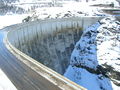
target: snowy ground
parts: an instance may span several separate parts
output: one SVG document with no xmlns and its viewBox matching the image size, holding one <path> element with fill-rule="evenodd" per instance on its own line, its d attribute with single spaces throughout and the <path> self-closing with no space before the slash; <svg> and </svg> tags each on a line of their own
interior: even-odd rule
<svg viewBox="0 0 120 90">
<path fill-rule="evenodd" d="M 22 20 L 27 16 L 29 15 L 27 14 L 21 14 L 23 15 L 16 14 L 12 14 L 14 15 L 10 15 L 0 16 L 0 29 L 1 29 L 7 26 L 19 23 L 22 23 Z"/>
<path fill-rule="evenodd" d="M 18 90 L 16 88 L 8 78 L 0 68 L 0 90 Z"/>
<path fill-rule="evenodd" d="M 61 7 L 57 6 L 59 7 L 55 6 L 57 7 L 45 7 L 37 8 L 34 10 L 30 10 L 30 16 L 29 14 L 30 18 L 31 16 L 30 21 L 33 21 L 39 19 L 44 19 L 59 18 L 63 18 L 74 17 L 89 16 L 110 16 L 110 15 L 105 13 L 100 9 L 104 9 L 104 7 L 95 7 L 90 5 L 99 4 L 109 4 L 114 3 L 114 7 L 119 7 L 118 1 L 117 3 L 115 0 L 98 0 L 96 1 L 90 1 L 89 3 L 83 2 L 78 2 L 72 1 L 68 2 L 64 2 Z M 27 5 L 26 7 L 23 7 L 27 10 L 28 9 Z"/>
<path fill-rule="evenodd" d="M 83 34 L 80 40 L 76 43 L 75 48 L 72 53 L 71 58 L 70 64 L 66 72 L 65 71 L 65 76 L 71 80 L 83 86 L 89 90 L 120 90 L 120 86 L 115 85 L 115 83 L 119 84 L 120 83 L 119 79 L 120 67 L 120 36 L 120 22 L 118 21 L 113 17 L 108 17 L 110 18 L 105 18 L 95 24 L 84 30 Z M 110 82 L 111 79 L 114 82 Z M 110 78 L 107 78 L 108 77 Z"/>
<path fill-rule="evenodd" d="M 63 18 L 74 17 L 89 16 L 108 16 L 108 14 L 103 13 L 103 12 L 100 8 L 96 7 L 92 7 L 88 5 L 90 4 L 86 3 L 79 3 L 75 2 L 73 3 L 65 4 L 61 7 L 45 7 L 36 9 L 33 11 L 31 11 L 31 13 L 30 17 L 32 17 L 31 21 L 33 21 L 37 19 L 41 19 L 56 18 Z M 73 6 L 75 7 L 72 7 Z"/>
</svg>

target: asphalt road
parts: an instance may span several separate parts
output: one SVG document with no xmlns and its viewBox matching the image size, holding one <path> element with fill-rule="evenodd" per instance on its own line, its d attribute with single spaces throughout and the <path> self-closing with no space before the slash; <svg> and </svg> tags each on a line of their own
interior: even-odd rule
<svg viewBox="0 0 120 90">
<path fill-rule="evenodd" d="M 5 37 L 6 33 L 6 31 L 2 31 L 1 29 L 0 34 L 0 67 L 5 73 L 15 86 L 18 90 L 60 90 L 60 88 L 56 85 L 53 84 L 49 81 L 44 78 L 40 75 L 38 74 L 34 71 L 19 60 L 7 49 L 3 41 Z"/>
</svg>

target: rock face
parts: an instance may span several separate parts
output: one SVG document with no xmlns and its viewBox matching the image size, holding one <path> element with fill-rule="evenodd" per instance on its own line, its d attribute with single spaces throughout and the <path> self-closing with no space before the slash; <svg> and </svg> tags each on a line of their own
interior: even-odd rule
<svg viewBox="0 0 120 90">
<path fill-rule="evenodd" d="M 109 18 L 105 18 L 95 24 L 84 30 L 83 34 L 81 38 L 76 44 L 71 56 L 70 64 L 64 75 L 65 76 L 71 80 L 83 86 L 89 90 L 110 90 L 114 89 L 116 90 L 120 89 L 120 67 L 120 22 L 118 21 L 113 17 L 107 17 Z"/>
</svg>

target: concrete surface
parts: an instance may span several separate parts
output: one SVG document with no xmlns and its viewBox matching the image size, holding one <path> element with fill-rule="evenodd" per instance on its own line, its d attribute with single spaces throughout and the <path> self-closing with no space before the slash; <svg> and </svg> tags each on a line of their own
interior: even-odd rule
<svg viewBox="0 0 120 90">
<path fill-rule="evenodd" d="M 8 34 L 8 38 L 11 43 L 12 44 L 21 51 L 38 61 L 52 69 L 61 74 L 65 74 L 64 73 L 69 64 L 71 53 L 73 51 L 75 43 L 80 39 L 82 33 L 82 29 L 83 30 L 100 19 L 102 17 L 83 17 L 79 18 L 73 18 L 63 19 L 47 20 L 35 22 L 29 23 L 23 24 L 25 25 L 20 25 L 19 27 L 14 30 L 10 31 Z M 14 35 L 14 39 L 13 37 Z"/>
</svg>

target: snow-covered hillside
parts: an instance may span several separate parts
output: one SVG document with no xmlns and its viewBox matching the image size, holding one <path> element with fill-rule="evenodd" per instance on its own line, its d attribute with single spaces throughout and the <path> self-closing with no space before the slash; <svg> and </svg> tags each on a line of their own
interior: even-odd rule
<svg viewBox="0 0 120 90">
<path fill-rule="evenodd" d="M 115 0 L 101 0 L 103 1 L 97 0 L 93 1 L 89 1 L 89 3 L 83 2 L 83 0 L 79 1 L 81 2 L 72 1 L 68 1 L 66 4 L 64 0 L 61 1 L 62 6 L 55 6 L 55 7 L 53 6 L 49 7 L 51 6 L 36 8 L 33 9 L 35 10 L 30 10 L 29 8 L 31 15 L 29 17 L 29 20 L 26 21 L 33 21 L 39 19 L 46 19 L 50 18 L 48 19 L 55 18 L 61 18 L 74 17 L 89 16 L 109 16 L 109 14 L 105 13 L 104 13 L 102 9 L 106 8 L 104 7 L 99 7 L 99 4 L 105 4 L 102 6 L 107 5 L 108 8 L 114 8 L 109 6 L 110 4 L 114 4 L 114 7 L 119 6 L 119 3 Z M 26 7 L 23 8 L 27 10 L 29 6 L 29 4 L 27 8 L 27 4 Z M 98 5 L 98 7 L 97 7 L 93 5 Z M 28 20 L 28 17 L 26 17 L 27 18 Z"/>
<path fill-rule="evenodd" d="M 82 8 L 82 12 L 86 14 L 84 15 L 95 15 L 100 13 L 95 13 L 97 12 L 93 11 L 94 10 L 90 8 L 92 7 L 89 7 L 89 5 L 98 4 L 105 4 L 109 5 L 110 4 L 114 4 L 115 8 L 116 7 L 120 6 L 118 2 L 115 0 L 4 0 L 0 1 L 0 14 L 3 14 L 1 13 L 6 14 L 7 12 L 18 13 L 24 13 L 28 12 L 27 13 L 37 9 L 38 8 L 47 7 L 51 8 L 49 7 L 60 7 L 58 8 L 62 7 L 61 9 L 64 11 L 63 9 L 66 5 L 69 10 L 72 5 L 72 8 L 80 9 L 81 10 Z M 92 10 L 93 13 L 94 14 L 90 14 L 91 10 Z"/>
<path fill-rule="evenodd" d="M 112 90 L 112 89 L 116 90 L 120 90 L 120 76 L 119 78 L 120 72 L 120 22 L 118 21 L 113 17 L 108 17 L 110 18 L 105 18 L 95 24 L 84 30 L 83 34 L 81 38 L 76 44 L 71 56 L 71 59 L 70 64 L 65 74 L 64 75 L 71 80 L 83 86 L 89 90 Z"/>
<path fill-rule="evenodd" d="M 29 21 L 34 21 L 38 19 L 50 19 L 54 18 L 52 19 L 61 18 L 75 17 L 90 16 L 108 16 L 108 14 L 105 14 L 102 10 L 97 7 L 94 7 L 90 6 L 86 3 L 81 3 L 73 2 L 75 3 L 71 3 L 63 5 L 63 7 L 44 7 L 36 9 L 32 12 L 31 11 L 31 15 L 29 17 Z M 74 7 L 70 7 L 72 6 L 74 5 Z M 27 16 L 26 19 L 28 18 Z"/>
</svg>

